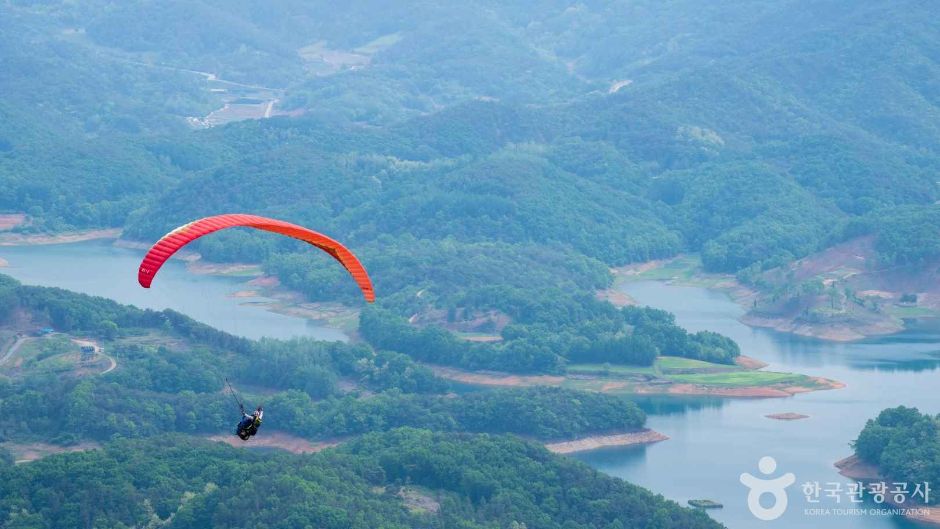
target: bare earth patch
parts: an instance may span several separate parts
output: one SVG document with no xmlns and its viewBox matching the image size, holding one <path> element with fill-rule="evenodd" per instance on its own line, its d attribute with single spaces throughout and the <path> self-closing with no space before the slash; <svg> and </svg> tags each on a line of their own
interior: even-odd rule
<svg viewBox="0 0 940 529">
<path fill-rule="evenodd" d="M 842 389 L 846 387 L 845 383 L 834 380 L 821 377 L 810 377 L 814 383 L 820 386 L 818 389 L 828 390 L 833 389 Z M 786 388 L 791 394 L 804 393 L 816 390 L 814 389 L 800 386 Z"/>
<path fill-rule="evenodd" d="M 19 246 L 34 245 L 61 244 L 78 242 L 101 239 L 117 239 L 121 233 L 120 229 L 111 229 L 89 230 L 70 232 L 52 235 L 46 234 L 20 234 L 8 233 L 0 234 L 0 246 Z"/>
<path fill-rule="evenodd" d="M 440 511 L 440 503 L 433 498 L 414 487 L 402 487 L 397 494 L 402 500 L 406 508 L 410 511 L 416 513 L 436 513 Z"/>
<path fill-rule="evenodd" d="M 876 466 L 862 461 L 857 455 L 853 455 L 836 462 L 834 466 L 839 469 L 840 474 L 851 479 L 863 481 L 870 481 L 882 479 Z"/>
<path fill-rule="evenodd" d="M 579 374 L 566 376 L 550 375 L 519 375 L 489 371 L 472 372 L 450 367 L 428 364 L 424 364 L 437 376 L 449 380 L 471 385 L 498 387 L 521 387 L 544 386 L 563 387 L 612 394 L 650 394 L 695 395 L 746 398 L 783 398 L 806 392 L 841 388 L 845 385 L 837 381 L 816 377 L 805 377 L 813 383 L 811 387 L 785 383 L 769 384 L 765 386 L 727 386 L 677 382 L 663 378 L 651 378 L 647 376 L 629 379 Z"/>
<path fill-rule="evenodd" d="M 561 385 L 565 380 L 564 376 L 542 375 L 516 375 L 494 372 L 469 372 L 447 367 L 427 365 L 434 374 L 446 379 L 469 384 L 489 386 L 522 387 L 526 387 L 538 385 L 555 386 Z"/>
<path fill-rule="evenodd" d="M 670 439 L 667 435 L 648 429 L 644 429 L 639 431 L 613 435 L 593 436 L 569 441 L 546 443 L 545 447 L 550 451 L 557 454 L 566 454 L 584 451 L 594 450 L 607 447 L 625 446 L 654 443 Z"/>
<path fill-rule="evenodd" d="M 250 290 L 241 290 L 228 294 L 228 297 L 235 298 L 250 298 L 259 297 L 260 295 L 258 291 Z"/>
<path fill-rule="evenodd" d="M 204 275 L 259 275 L 261 272 L 260 265 L 255 264 L 233 263 L 214 263 L 206 262 L 201 259 L 187 262 L 187 271 L 195 274 Z"/>
<path fill-rule="evenodd" d="M 280 283 L 278 278 L 274 276 L 260 276 L 255 278 L 248 282 L 249 285 L 253 287 L 266 288 L 273 288 L 278 287 Z"/>
<path fill-rule="evenodd" d="M 313 453 L 342 444 L 340 440 L 315 442 L 283 432 L 273 431 L 266 432 L 262 431 L 248 441 L 243 441 L 234 435 L 218 435 L 208 436 L 210 440 L 223 443 L 239 448 L 272 448 L 285 450 L 296 454 Z"/>
<path fill-rule="evenodd" d="M 666 388 L 665 393 L 677 395 L 706 395 L 728 397 L 751 398 L 780 398 L 794 395 L 785 388 L 769 387 L 711 387 L 692 384 L 672 384 Z M 664 391 L 653 389 L 639 388 L 639 393 L 661 393 Z"/>
<path fill-rule="evenodd" d="M 85 442 L 68 446 L 63 446 L 46 443 L 30 443 L 26 444 L 12 443 L 3 443 L 3 446 L 12 452 L 16 464 L 28 463 L 52 455 L 62 453 L 84 451 L 100 448 L 100 445 L 94 442 Z"/>
<path fill-rule="evenodd" d="M 0 231 L 10 230 L 25 223 L 26 219 L 26 215 L 21 213 L 14 214 L 0 214 Z"/>
<path fill-rule="evenodd" d="M 498 335 L 472 335 L 468 336 L 462 336 L 461 338 L 467 341 L 483 343 L 489 343 L 498 342 L 502 341 L 502 336 Z"/>
<path fill-rule="evenodd" d="M 636 301 L 626 293 L 616 288 L 613 288 L 605 290 L 599 291 L 595 297 L 600 300 L 609 302 L 619 308 L 636 305 Z"/>
<path fill-rule="evenodd" d="M 880 475 L 878 468 L 874 465 L 864 462 L 857 455 L 853 455 L 836 462 L 834 465 L 842 476 L 865 483 L 873 482 L 890 481 Z M 901 504 L 894 502 L 890 494 L 885 496 L 885 502 L 897 508 L 909 509 L 911 512 L 905 512 L 904 517 L 909 520 L 940 527 L 940 508 L 930 507 L 912 503 L 911 501 Z"/>
<path fill-rule="evenodd" d="M 828 324 L 810 324 L 798 322 L 785 317 L 777 318 L 771 318 L 752 315 L 746 315 L 740 320 L 749 326 L 770 328 L 780 332 L 790 333 L 802 336 L 818 338 L 829 341 L 844 342 L 856 341 L 871 336 L 891 334 L 901 331 L 904 327 L 901 321 L 885 320 L 863 324 L 832 323 Z"/>
<path fill-rule="evenodd" d="M 745 369 L 752 370 L 758 370 L 768 366 L 769 364 L 760 360 L 750 357 L 744 355 L 740 355 L 735 359 L 735 363 L 739 366 Z"/>
<path fill-rule="evenodd" d="M 773 420 L 790 421 L 799 420 L 808 418 L 810 416 L 797 413 L 790 412 L 781 413 L 771 414 L 765 415 L 766 418 L 775 419 Z"/>
</svg>

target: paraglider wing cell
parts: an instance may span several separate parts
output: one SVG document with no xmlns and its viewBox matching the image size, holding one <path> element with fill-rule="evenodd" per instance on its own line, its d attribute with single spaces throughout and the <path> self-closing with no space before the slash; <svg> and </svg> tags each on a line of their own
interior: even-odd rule
<svg viewBox="0 0 940 529">
<path fill-rule="evenodd" d="M 371 280 L 366 271 L 355 255 L 340 243 L 324 235 L 295 224 L 259 216 L 244 214 L 226 214 L 201 219 L 176 228 L 158 241 L 146 254 L 139 268 L 138 281 L 142 287 L 149 288 L 155 276 L 165 261 L 185 245 L 207 234 L 223 229 L 234 227 L 247 227 L 281 234 L 304 241 L 328 253 L 346 269 L 357 283 L 368 302 L 373 302 L 375 297 Z"/>
</svg>

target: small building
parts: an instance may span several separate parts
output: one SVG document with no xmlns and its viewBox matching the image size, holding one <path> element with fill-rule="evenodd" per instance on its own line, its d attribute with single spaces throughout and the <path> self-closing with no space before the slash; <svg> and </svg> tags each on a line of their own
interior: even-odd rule
<svg viewBox="0 0 940 529">
<path fill-rule="evenodd" d="M 51 334 L 55 332 L 53 328 L 49 327 L 46 327 L 35 330 L 35 334 L 37 336 L 46 336 Z"/>
</svg>

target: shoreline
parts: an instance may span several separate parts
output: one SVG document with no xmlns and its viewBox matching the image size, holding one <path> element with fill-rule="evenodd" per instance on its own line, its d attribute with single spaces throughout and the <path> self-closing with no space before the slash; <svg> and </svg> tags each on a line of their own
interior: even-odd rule
<svg viewBox="0 0 940 529">
<path fill-rule="evenodd" d="M 747 313 L 738 320 L 751 327 L 767 328 L 780 332 L 832 342 L 845 343 L 858 341 L 873 337 L 895 334 L 906 329 L 902 323 L 888 320 L 854 325 L 841 323 L 817 324 L 802 323 L 792 319 L 780 317 L 768 317 Z"/>
<path fill-rule="evenodd" d="M 811 323 L 784 316 L 766 316 L 752 313 L 751 309 L 760 292 L 740 283 L 734 275 L 706 273 L 699 266 L 676 269 L 676 274 L 668 275 L 667 266 L 678 261 L 691 259 L 688 254 L 680 254 L 675 257 L 632 264 L 611 269 L 614 281 L 610 288 L 601 290 L 596 293 L 597 298 L 609 301 L 619 307 L 637 303 L 619 288 L 625 284 L 636 281 L 659 281 L 674 285 L 700 287 L 725 293 L 746 312 L 737 319 L 749 327 L 770 329 L 779 332 L 836 343 L 849 343 L 875 337 L 894 334 L 903 331 L 906 327 L 900 319 L 893 317 L 885 317 L 881 319 L 854 323 L 848 322 Z"/>
<path fill-rule="evenodd" d="M 637 431 L 618 434 L 590 436 L 567 441 L 548 442 L 543 445 L 551 452 L 557 454 L 568 454 L 612 447 L 619 447 L 650 444 L 661 442 L 669 439 L 669 437 L 659 432 L 645 428 Z"/>
<path fill-rule="evenodd" d="M 173 255 L 172 259 L 178 259 L 184 262 L 187 273 L 193 274 L 244 279 L 244 285 L 228 295 L 233 298 L 265 298 L 269 300 L 259 304 L 263 310 L 291 317 L 312 321 L 341 332 L 353 340 L 357 329 L 359 309 L 333 302 L 308 302 L 297 292 L 282 287 L 277 277 L 265 275 L 261 264 L 241 263 L 223 263 L 207 262 L 198 252 L 182 249 Z M 105 229 L 68 232 L 56 235 L 37 234 L 25 235 L 0 232 L 0 246 L 33 246 L 63 244 L 100 240 L 114 240 L 113 247 L 147 252 L 151 247 L 150 243 L 121 238 L 121 229 Z M 0 257 L 0 269 L 10 265 Z M 355 325 L 349 322 L 356 318 Z"/>
<path fill-rule="evenodd" d="M 853 454 L 834 463 L 834 465 L 842 476 L 865 483 L 887 481 L 887 479 L 881 476 L 879 470 L 876 466 L 861 460 L 857 455 Z M 885 502 L 895 508 L 918 509 L 926 511 L 923 515 L 913 512 L 901 515 L 907 520 L 938 527 L 940 527 L 940 507 L 922 505 L 914 503 L 896 503 L 889 495 L 885 495 Z"/>
<path fill-rule="evenodd" d="M 787 383 L 764 386 L 743 386 L 733 387 L 704 385 L 671 381 L 666 379 L 646 379 L 642 380 L 575 375 L 524 375 L 492 371 L 469 371 L 447 366 L 420 363 L 432 371 L 434 375 L 453 382 L 470 385 L 492 387 L 530 387 L 537 386 L 566 387 L 573 384 L 575 389 L 610 394 L 701 396 L 740 398 L 784 398 L 803 393 L 844 388 L 845 384 L 837 381 L 818 377 L 806 377 L 815 387 L 797 386 Z M 585 382 L 594 383 L 585 387 Z"/>
<path fill-rule="evenodd" d="M 95 240 L 106 239 L 118 239 L 123 231 L 119 228 L 110 228 L 106 229 L 84 230 L 58 233 L 59 234 L 23 234 L 6 232 L 0 234 L 0 246 L 22 246 L 45 245 L 65 244 Z"/>
</svg>

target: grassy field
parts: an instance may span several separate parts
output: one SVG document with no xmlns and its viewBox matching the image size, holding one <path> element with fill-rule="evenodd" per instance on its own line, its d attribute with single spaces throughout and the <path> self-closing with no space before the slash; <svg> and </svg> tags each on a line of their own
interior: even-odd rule
<svg viewBox="0 0 940 529">
<path fill-rule="evenodd" d="M 613 376 L 648 375 L 657 375 L 658 371 L 655 366 L 640 366 L 624 365 L 602 364 L 586 364 L 572 364 L 568 366 L 567 370 L 569 374 L 597 374 Z"/>
<path fill-rule="evenodd" d="M 638 375 L 655 378 L 662 383 L 679 383 L 731 388 L 742 387 L 763 387 L 779 385 L 788 385 L 814 387 L 813 379 L 804 375 L 745 369 L 735 365 L 717 364 L 689 358 L 665 356 L 658 358 L 654 366 L 641 366 L 598 364 L 574 364 L 568 366 L 568 374 L 593 375 L 598 378 L 587 379 L 569 378 L 564 385 L 573 389 L 610 392 L 630 392 L 637 381 L 629 379 Z"/>
<path fill-rule="evenodd" d="M 721 395 L 735 397 L 782 397 L 805 391 L 841 388 L 838 382 L 791 373 L 771 372 L 712 363 L 691 359 L 671 357 L 661 357 L 654 366 L 633 366 L 602 364 L 569 364 L 567 376 L 534 375 L 526 376 L 507 373 L 484 373 L 434 366 L 436 375 L 470 386 L 521 387 L 538 386 L 551 386 L 617 395 L 668 393 L 686 395 Z"/>
<path fill-rule="evenodd" d="M 681 357 L 663 356 L 657 359 L 657 365 L 659 369 L 664 371 L 673 370 L 689 370 L 696 369 L 719 370 L 740 370 L 741 368 L 735 365 L 721 364 L 713 363 L 700 360 Z"/>
<path fill-rule="evenodd" d="M 717 373 L 703 373 L 672 375 L 666 377 L 671 381 L 711 386 L 734 387 L 742 387 L 765 386 L 783 384 L 804 386 L 808 384 L 812 385 L 812 379 L 804 375 L 785 373 L 758 371 L 750 371 L 741 370 L 736 371 Z"/>
<path fill-rule="evenodd" d="M 907 318 L 928 317 L 937 316 L 937 312 L 925 307 L 893 305 L 889 309 L 890 314 L 900 318 Z"/>
<path fill-rule="evenodd" d="M 742 371 L 741 367 L 734 365 L 719 364 L 688 358 L 669 356 L 663 356 L 658 358 L 653 366 L 641 366 L 591 363 L 572 364 L 567 367 L 568 374 L 582 374 L 601 375 L 613 377 L 622 376 L 641 375 L 658 376 L 667 375 L 679 371 L 685 374 L 690 372 L 699 371 L 703 373 L 710 373 L 730 371 Z"/>
</svg>

